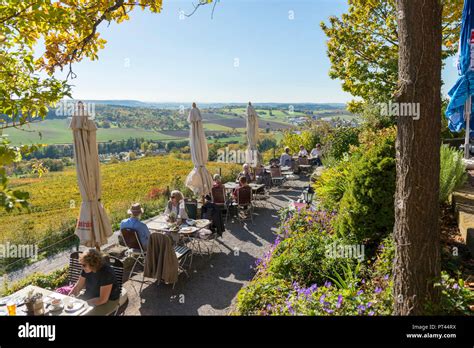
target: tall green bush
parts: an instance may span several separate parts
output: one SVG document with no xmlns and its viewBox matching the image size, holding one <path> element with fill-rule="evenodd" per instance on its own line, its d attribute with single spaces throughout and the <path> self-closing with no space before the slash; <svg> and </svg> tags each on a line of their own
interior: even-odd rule
<svg viewBox="0 0 474 348">
<path fill-rule="evenodd" d="M 384 236 L 392 229 L 394 221 L 394 198 L 396 173 L 395 168 L 395 143 L 396 131 L 394 127 L 376 131 L 366 130 L 360 134 L 360 146 L 352 149 L 348 160 L 343 160 L 337 165 L 326 170 L 315 184 L 316 194 L 320 202 L 321 208 L 339 212 L 334 221 L 335 230 L 342 236 L 351 236 L 360 242 L 366 239 L 376 240 Z"/>
<path fill-rule="evenodd" d="M 325 145 L 326 153 L 325 155 L 332 156 L 338 160 L 342 159 L 345 153 L 349 152 L 351 146 L 359 146 L 359 138 L 360 128 L 348 127 L 344 126 L 335 128 L 324 140 Z"/>
<path fill-rule="evenodd" d="M 339 206 L 339 213 L 335 221 L 335 230 L 342 235 L 353 235 L 359 242 L 367 239 L 378 240 L 392 231 L 394 222 L 394 198 L 396 177 L 395 156 L 395 141 L 396 133 L 394 127 L 375 132 L 367 131 L 364 135 L 361 145 L 353 154 L 350 161 L 351 165 L 346 180 L 345 191 Z"/>
</svg>

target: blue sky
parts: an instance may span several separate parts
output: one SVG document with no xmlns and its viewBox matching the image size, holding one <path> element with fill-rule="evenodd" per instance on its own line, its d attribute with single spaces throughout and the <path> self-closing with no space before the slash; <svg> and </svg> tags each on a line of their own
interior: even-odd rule
<svg viewBox="0 0 474 348">
<path fill-rule="evenodd" d="M 78 77 L 72 81 L 74 99 L 130 99 L 159 102 L 245 102 L 251 100 L 255 102 L 347 102 L 353 98 L 342 90 L 341 83 L 328 77 L 329 61 L 326 55 L 325 36 L 318 24 L 332 15 L 339 15 L 347 9 L 347 0 L 222 0 L 217 5 L 214 16 L 211 21 L 211 6 L 201 7 L 191 18 L 180 16 L 180 12 L 189 13 L 192 9 L 192 0 L 164 0 L 163 13 L 155 14 L 138 9 L 131 13 L 131 20 L 120 24 L 102 24 L 100 28 L 102 35 L 108 42 L 104 50 L 100 51 L 98 61 L 84 61 L 73 66 Z M 443 76 L 448 86 L 456 79 L 456 72 L 449 59 Z"/>
</svg>

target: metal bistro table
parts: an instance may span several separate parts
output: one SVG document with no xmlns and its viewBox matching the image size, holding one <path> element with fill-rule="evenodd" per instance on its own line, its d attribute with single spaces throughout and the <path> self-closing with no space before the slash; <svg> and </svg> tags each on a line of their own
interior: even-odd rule
<svg viewBox="0 0 474 348">
<path fill-rule="evenodd" d="M 236 188 L 239 187 L 239 184 L 234 182 L 228 182 L 224 184 L 225 189 L 231 191 Z M 263 184 L 250 183 L 249 185 L 252 189 L 253 193 L 265 187 L 265 185 Z"/>
<path fill-rule="evenodd" d="M 201 250 L 199 242 L 206 239 L 200 238 L 199 232 L 211 226 L 212 222 L 208 219 L 204 219 L 194 220 L 197 226 L 192 226 L 185 223 L 181 224 L 178 230 L 173 230 L 170 228 L 172 224 L 167 221 L 167 217 L 164 213 L 155 217 L 146 223 L 147 227 L 149 228 L 151 233 L 165 233 L 170 235 L 173 240 L 175 244 L 183 243 L 184 244 L 188 244 L 191 246 L 196 246 L 201 253 Z M 194 253 L 195 249 L 194 251 L 191 247 L 191 251 Z"/>
<path fill-rule="evenodd" d="M 44 308 L 44 316 L 81 316 L 86 315 L 95 307 L 88 304 L 85 300 L 65 295 L 33 285 L 29 285 L 24 288 L 8 296 L 13 302 L 17 303 L 16 310 L 16 315 L 21 316 L 26 316 L 26 306 L 24 303 L 24 299 L 32 289 L 34 293 L 39 293 L 43 294 Z M 60 299 L 62 302 L 62 307 L 54 310 L 50 304 L 53 299 Z M 68 301 L 73 304 L 73 309 L 68 310 L 63 303 Z M 5 310 L 6 312 L 6 305 Z"/>
<path fill-rule="evenodd" d="M 281 166 L 280 169 L 283 173 L 285 171 L 289 171 L 293 168 L 290 166 Z M 271 168 L 271 166 L 269 165 L 267 166 L 264 167 L 264 168 L 269 171 Z"/>
</svg>

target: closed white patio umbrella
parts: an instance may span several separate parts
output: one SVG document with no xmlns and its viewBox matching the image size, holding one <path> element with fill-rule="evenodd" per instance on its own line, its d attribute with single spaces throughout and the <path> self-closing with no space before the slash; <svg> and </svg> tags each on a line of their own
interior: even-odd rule
<svg viewBox="0 0 474 348">
<path fill-rule="evenodd" d="M 261 156 L 258 152 L 257 146 L 259 133 L 258 116 L 250 101 L 247 107 L 246 127 L 248 145 L 246 153 L 246 160 L 252 167 L 256 167 L 258 165 L 262 162 Z"/>
<path fill-rule="evenodd" d="M 90 120 L 82 102 L 79 102 L 69 127 L 73 130 L 74 146 L 74 153 L 78 183 L 82 199 L 79 218 L 76 227 L 75 233 L 79 238 L 82 245 L 89 247 L 94 247 L 98 248 L 107 243 L 107 239 L 113 234 L 110 222 L 103 206 L 100 200 L 101 196 L 101 183 L 98 152 L 96 137 L 97 128 L 94 122 Z"/>
<path fill-rule="evenodd" d="M 199 109 L 197 108 L 195 103 L 193 103 L 192 108 L 189 113 L 188 120 L 190 124 L 190 148 L 192 160 L 194 167 L 187 177 L 185 183 L 185 185 L 193 191 L 197 196 L 205 196 L 211 192 L 212 184 L 212 178 L 205 166 L 208 160 L 208 146 L 202 124 L 202 117 Z"/>
</svg>

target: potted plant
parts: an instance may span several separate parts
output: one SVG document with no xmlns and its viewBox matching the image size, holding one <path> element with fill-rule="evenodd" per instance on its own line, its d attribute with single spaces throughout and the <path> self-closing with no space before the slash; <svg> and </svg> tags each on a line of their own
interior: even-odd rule
<svg viewBox="0 0 474 348">
<path fill-rule="evenodd" d="M 169 215 L 169 222 L 173 223 L 177 221 L 176 220 L 177 216 L 175 212 L 171 212 Z"/>
<path fill-rule="evenodd" d="M 44 310 L 43 295 L 40 293 L 34 293 L 34 290 L 30 290 L 32 291 L 29 291 L 27 296 L 25 300 L 25 304 L 27 309 L 27 315 L 34 315 L 32 316 L 44 315 Z"/>
</svg>

